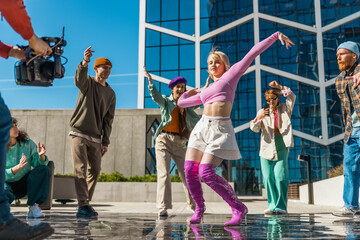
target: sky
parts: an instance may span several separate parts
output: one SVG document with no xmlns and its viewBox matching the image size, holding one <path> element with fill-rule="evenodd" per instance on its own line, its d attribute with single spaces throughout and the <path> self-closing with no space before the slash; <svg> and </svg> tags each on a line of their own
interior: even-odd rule
<svg viewBox="0 0 360 240">
<path fill-rule="evenodd" d="M 25 5 L 36 35 L 40 37 L 61 37 L 63 25 L 65 28 L 65 39 L 68 45 L 64 47 L 63 56 L 69 59 L 65 66 L 65 76 L 61 79 L 55 79 L 52 87 L 19 86 L 15 84 L 14 71 L 14 64 L 18 61 L 13 58 L 5 59 L 0 57 L 0 91 L 9 109 L 71 109 L 75 108 L 78 93 L 78 89 L 74 84 L 75 69 L 82 59 L 84 50 L 91 45 L 94 52 L 91 60 L 88 75 L 95 76 L 93 65 L 96 58 L 103 57 L 109 58 L 113 66 L 108 82 L 115 92 L 117 97 L 116 108 L 137 108 L 138 35 L 139 23 L 139 0 L 106 0 L 102 1 L 90 0 L 66 0 L 60 1 L 50 0 L 24 0 Z M 28 45 L 27 41 L 14 31 L 4 18 L 0 23 L 0 41 L 12 45 Z"/>
</svg>

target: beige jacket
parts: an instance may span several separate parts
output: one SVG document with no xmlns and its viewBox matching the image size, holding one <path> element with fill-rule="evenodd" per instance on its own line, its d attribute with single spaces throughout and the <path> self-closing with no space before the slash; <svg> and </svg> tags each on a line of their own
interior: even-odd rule
<svg viewBox="0 0 360 240">
<path fill-rule="evenodd" d="M 275 144 L 274 123 L 274 113 L 270 108 L 270 115 L 256 122 L 254 120 L 256 119 L 250 121 L 250 129 L 255 132 L 262 130 L 261 137 L 260 147 L 260 151 L 259 155 L 264 158 L 270 160 L 274 161 L 278 160 L 278 157 Z M 283 138 L 286 147 L 288 148 L 294 145 L 292 128 L 291 121 L 291 117 L 295 102 L 296 98 L 295 94 L 292 92 L 287 96 L 286 103 L 280 103 L 277 108 L 279 119 L 279 130 Z M 259 109 L 258 114 L 262 111 L 265 109 Z M 291 91 L 289 88 L 285 87 L 285 90 Z"/>
</svg>

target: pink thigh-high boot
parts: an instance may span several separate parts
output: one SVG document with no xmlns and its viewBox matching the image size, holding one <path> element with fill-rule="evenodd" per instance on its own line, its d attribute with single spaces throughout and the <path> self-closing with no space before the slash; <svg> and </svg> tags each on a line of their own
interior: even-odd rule
<svg viewBox="0 0 360 240">
<path fill-rule="evenodd" d="M 204 212 L 205 212 L 205 208 L 203 194 L 201 186 L 201 184 L 199 176 L 199 167 L 200 163 L 199 162 L 191 161 L 185 161 L 184 167 L 186 180 L 187 185 L 190 193 L 193 199 L 196 204 L 196 207 L 194 213 L 192 217 L 189 221 L 191 223 L 200 223 Z"/>
<path fill-rule="evenodd" d="M 219 176 L 215 173 L 216 167 L 211 164 L 201 164 L 199 167 L 199 174 L 202 180 L 209 186 L 229 204 L 232 210 L 232 216 L 231 220 L 225 223 L 224 225 L 240 225 L 243 217 L 247 214 L 248 210 L 246 206 L 238 199 L 233 189 L 228 182 Z"/>
</svg>

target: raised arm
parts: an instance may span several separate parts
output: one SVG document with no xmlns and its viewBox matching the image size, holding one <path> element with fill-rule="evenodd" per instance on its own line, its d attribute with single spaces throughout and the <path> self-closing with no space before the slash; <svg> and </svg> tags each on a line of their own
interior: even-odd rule
<svg viewBox="0 0 360 240">
<path fill-rule="evenodd" d="M 284 90 L 280 91 L 283 93 L 283 96 L 287 97 L 286 101 L 286 105 L 288 110 L 292 115 L 293 109 L 295 104 L 296 96 L 291 90 L 291 89 L 285 86 L 284 85 Z"/>
<path fill-rule="evenodd" d="M 25 40 L 29 40 L 34 34 L 30 18 L 27 13 L 25 7 L 23 3 L 23 0 L 0 0 L 0 11 L 2 15 L 14 30 L 22 36 Z"/>
<path fill-rule="evenodd" d="M 263 123 L 262 124 L 262 119 L 263 119 L 265 115 L 264 113 L 264 109 L 260 109 L 257 113 L 257 115 L 254 119 L 250 121 L 250 129 L 254 132 L 259 132 L 261 128 Z"/>
<path fill-rule="evenodd" d="M 177 103 L 178 106 L 184 108 L 196 106 L 201 105 L 203 104 L 201 100 L 199 92 L 198 93 L 196 88 L 183 93 L 179 99 Z"/>
<path fill-rule="evenodd" d="M 276 88 L 280 90 L 284 97 L 286 97 L 286 104 L 287 108 L 291 116 L 294 107 L 296 98 L 295 94 L 291 91 L 291 89 L 285 86 L 283 86 L 279 84 L 275 81 L 273 81 L 269 83 L 270 88 L 271 87 Z"/>
<path fill-rule="evenodd" d="M 291 47 L 292 41 L 287 37 L 281 33 L 280 32 L 276 32 L 269 37 L 253 46 L 252 48 L 246 55 L 242 60 L 236 63 L 227 71 L 224 74 L 221 78 L 228 81 L 233 88 L 236 88 L 236 86 L 240 78 L 248 68 L 255 58 L 271 46 L 275 41 L 279 39 L 282 43 L 282 44 L 286 43 L 286 48 Z"/>
</svg>

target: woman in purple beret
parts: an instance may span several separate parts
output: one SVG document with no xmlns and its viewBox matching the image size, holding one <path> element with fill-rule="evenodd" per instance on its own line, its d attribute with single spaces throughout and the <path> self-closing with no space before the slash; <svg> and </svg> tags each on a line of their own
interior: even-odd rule
<svg viewBox="0 0 360 240">
<path fill-rule="evenodd" d="M 155 147 L 157 174 L 157 208 L 159 208 L 159 216 L 167 216 L 168 214 L 167 210 L 172 208 L 171 188 L 170 167 L 172 158 L 177 166 L 179 175 L 183 182 L 187 200 L 188 208 L 194 210 L 195 208 L 195 204 L 189 192 L 185 179 L 184 166 L 186 147 L 186 143 L 189 137 L 191 131 L 199 120 L 199 116 L 193 110 L 197 107 L 182 108 L 177 105 L 178 100 L 185 91 L 187 82 L 185 78 L 179 76 L 171 80 L 168 86 L 171 90 L 171 95 L 169 96 L 162 95 L 156 88 L 152 81 L 151 75 L 147 72 L 145 66 L 144 68 L 145 74 L 149 82 L 149 92 L 154 102 L 159 105 L 161 112 L 161 122 L 154 136 L 156 140 Z"/>
<path fill-rule="evenodd" d="M 224 179 L 215 173 L 216 169 L 224 159 L 231 160 L 240 159 L 241 157 L 235 137 L 235 134 L 230 117 L 236 89 L 239 80 L 255 58 L 273 44 L 276 40 L 280 40 L 282 44 L 286 43 L 286 48 L 291 47 L 292 42 L 284 35 L 280 32 L 276 32 L 266 39 L 256 44 L 244 58 L 231 67 L 228 57 L 223 53 L 219 51 L 211 51 L 207 59 L 208 65 L 208 71 L 211 78 L 215 81 L 207 88 L 200 92 L 194 89 L 184 93 L 178 101 L 178 105 L 185 108 L 201 104 L 204 104 L 203 116 L 192 132 L 189 141 L 185 159 L 185 172 L 187 184 L 192 197 L 196 203 L 196 208 L 194 214 L 190 220 L 191 223 L 200 223 L 205 209 L 204 200 L 200 182 L 200 178 L 208 185 L 228 203 L 232 210 L 232 219 L 224 224 L 227 225 L 240 225 L 244 216 L 248 213 L 248 208 L 240 201 L 232 188 Z"/>
</svg>

